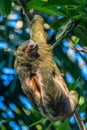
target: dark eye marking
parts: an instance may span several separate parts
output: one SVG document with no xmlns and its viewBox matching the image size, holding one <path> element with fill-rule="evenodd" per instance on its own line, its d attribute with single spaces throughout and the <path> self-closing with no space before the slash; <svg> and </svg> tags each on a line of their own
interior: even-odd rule
<svg viewBox="0 0 87 130">
<path fill-rule="evenodd" d="M 52 76 L 55 77 L 55 75 L 56 75 L 54 70 L 53 69 Z"/>
</svg>

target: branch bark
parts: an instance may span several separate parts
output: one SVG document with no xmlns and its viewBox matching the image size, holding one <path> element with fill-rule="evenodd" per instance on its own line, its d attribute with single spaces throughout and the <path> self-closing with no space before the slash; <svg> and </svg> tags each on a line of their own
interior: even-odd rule
<svg viewBox="0 0 87 130">
<path fill-rule="evenodd" d="M 27 9 L 26 5 L 23 0 L 17 0 L 21 7 L 24 13 L 24 14 L 26 17 L 28 24 L 29 27 L 31 27 L 32 22 L 31 22 L 28 9 Z"/>
<path fill-rule="evenodd" d="M 78 110 L 76 109 L 74 114 L 78 125 L 80 130 L 86 130 L 84 123 L 80 117 Z"/>
</svg>

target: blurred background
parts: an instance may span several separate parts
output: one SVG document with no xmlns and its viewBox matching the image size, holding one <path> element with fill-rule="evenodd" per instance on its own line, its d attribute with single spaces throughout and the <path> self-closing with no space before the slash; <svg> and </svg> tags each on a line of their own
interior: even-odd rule
<svg viewBox="0 0 87 130">
<path fill-rule="evenodd" d="M 12 4 L 12 9 L 10 13 L 7 17 L 4 17 L 0 15 L 0 130 L 73 130 L 78 130 L 78 127 L 74 118 L 75 117 L 72 117 L 64 122 L 58 122 L 60 121 L 52 122 L 38 114 L 32 107 L 29 101 L 22 91 L 21 88 L 17 73 L 14 69 L 14 63 L 16 51 L 17 47 L 23 43 L 26 40 L 30 38 L 30 29 L 27 24 L 27 21 L 18 3 L 14 2 Z M 71 48 L 73 43 L 72 40 L 68 37 L 59 45 L 54 50 L 54 55 L 55 53 L 54 60 L 56 61 L 57 65 L 62 73 L 64 73 L 64 78 L 70 90 L 72 88 L 77 90 L 79 94 L 79 107 L 78 107 L 80 114 L 81 117 L 85 123 L 87 129 L 87 76 L 87 54 L 83 52 L 79 52 Z M 43 14 L 41 13 L 45 19 L 45 20 L 48 24 L 52 23 L 54 19 L 58 19 L 62 17 L 54 17 L 50 15 Z M 55 30 L 51 29 L 47 31 L 51 37 L 54 33 L 54 31 Z M 82 49 L 82 48 L 81 44 L 79 42 L 75 45 L 78 49 Z M 55 38 L 53 38 L 51 42 L 55 42 Z"/>
</svg>

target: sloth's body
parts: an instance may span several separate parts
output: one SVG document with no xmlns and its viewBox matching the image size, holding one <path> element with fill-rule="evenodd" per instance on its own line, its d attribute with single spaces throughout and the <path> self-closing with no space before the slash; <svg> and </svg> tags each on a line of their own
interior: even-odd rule
<svg viewBox="0 0 87 130">
<path fill-rule="evenodd" d="M 31 40 L 29 40 L 24 43 L 18 48 L 15 63 L 15 69 L 17 70 L 22 87 L 22 88 L 24 92 L 30 100 L 35 109 L 41 113 L 44 116 L 48 117 L 53 120 L 63 120 L 71 116 L 74 112 L 76 108 L 78 101 L 78 95 L 75 91 L 71 91 L 69 92 L 65 83 L 60 72 L 59 71 L 53 59 L 53 56 L 51 48 L 46 43 L 46 39 L 47 37 L 44 31 L 43 23 L 43 19 L 39 16 L 37 16 L 34 18 L 34 22 L 32 26 L 32 37 L 33 41 Z M 36 43 L 38 43 L 38 47 L 37 45 Z M 34 29 L 35 27 L 36 29 L 36 30 Z M 37 30 L 37 34 L 36 32 Z"/>
</svg>

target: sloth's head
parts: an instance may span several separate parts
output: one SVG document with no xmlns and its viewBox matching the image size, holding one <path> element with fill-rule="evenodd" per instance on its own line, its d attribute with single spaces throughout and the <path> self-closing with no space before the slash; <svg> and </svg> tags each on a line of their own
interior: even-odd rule
<svg viewBox="0 0 87 130">
<path fill-rule="evenodd" d="M 37 57 L 38 53 L 38 44 L 37 44 L 33 41 L 30 39 L 27 43 L 25 49 L 24 50 L 25 54 L 28 58 L 29 60 L 33 60 Z"/>
</svg>

